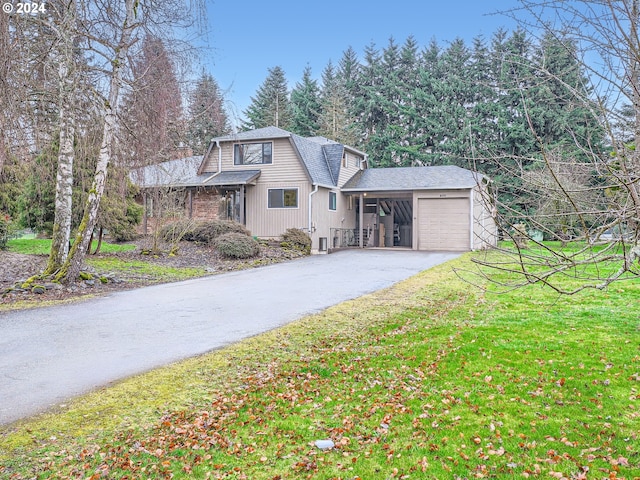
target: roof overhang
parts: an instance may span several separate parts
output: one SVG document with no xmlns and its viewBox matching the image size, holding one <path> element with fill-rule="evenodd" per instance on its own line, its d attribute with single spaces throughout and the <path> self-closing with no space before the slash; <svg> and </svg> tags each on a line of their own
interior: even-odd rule
<svg viewBox="0 0 640 480">
<path fill-rule="evenodd" d="M 360 188 L 343 188 L 340 190 L 344 193 L 367 193 L 371 194 L 382 193 L 408 193 L 416 191 L 441 190 L 468 190 L 473 188 L 476 186 L 443 186 L 423 187 L 417 186 L 415 187 L 400 188 L 394 187 L 382 187 Z"/>
<path fill-rule="evenodd" d="M 261 170 L 240 170 L 236 171 L 224 171 L 206 176 L 200 185 L 203 186 L 222 187 L 227 186 L 254 185 L 261 174 Z"/>
</svg>

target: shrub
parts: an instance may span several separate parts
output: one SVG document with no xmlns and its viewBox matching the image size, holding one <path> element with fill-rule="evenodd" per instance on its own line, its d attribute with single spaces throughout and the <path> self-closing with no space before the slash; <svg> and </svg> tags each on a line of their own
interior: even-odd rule
<svg viewBox="0 0 640 480">
<path fill-rule="evenodd" d="M 193 220 L 187 219 L 183 219 L 168 223 L 162 226 L 159 233 L 160 234 L 160 238 L 167 242 L 172 243 L 182 240 L 190 241 L 194 241 L 193 238 L 194 232 L 197 227 Z"/>
<path fill-rule="evenodd" d="M 231 258 L 242 259 L 254 257 L 258 254 L 260 249 L 259 244 L 255 239 L 243 233 L 235 232 L 231 232 L 220 235 L 215 241 L 215 246 L 219 253 L 223 256 Z"/>
<path fill-rule="evenodd" d="M 306 253 L 310 253 L 311 247 L 311 238 L 307 233 L 300 229 L 294 228 L 290 228 L 282 235 L 282 239 L 281 246 L 286 247 L 290 247 L 302 251 Z"/>
<path fill-rule="evenodd" d="M 11 227 L 11 221 L 9 216 L 4 214 L 0 213 L 0 250 L 3 250 L 7 248 L 7 243 L 9 238 Z"/>
<path fill-rule="evenodd" d="M 133 202 L 127 202 L 126 211 L 125 215 L 118 213 L 114 214 L 115 209 L 110 210 L 108 214 L 108 221 L 105 226 L 108 231 L 111 238 L 117 242 L 126 242 L 135 239 L 138 235 L 136 229 L 136 225 L 140 224 L 143 213 L 143 207 Z"/>
<path fill-rule="evenodd" d="M 213 244 L 219 236 L 229 233 L 237 233 L 246 236 L 250 236 L 250 233 L 243 225 L 236 222 L 225 220 L 214 220 L 197 224 L 193 229 L 190 238 L 185 238 L 185 240 L 195 241 L 209 244 Z"/>
</svg>

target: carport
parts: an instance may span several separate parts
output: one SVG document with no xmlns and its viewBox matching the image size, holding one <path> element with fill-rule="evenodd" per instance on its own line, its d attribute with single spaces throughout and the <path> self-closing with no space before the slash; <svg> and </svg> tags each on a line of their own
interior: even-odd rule
<svg viewBox="0 0 640 480">
<path fill-rule="evenodd" d="M 342 191 L 355 197 L 356 213 L 356 232 L 362 232 L 358 239 L 360 247 L 408 248 L 419 250 L 461 252 L 495 246 L 497 240 L 496 229 L 487 192 L 488 179 L 482 175 L 456 166 L 440 166 L 436 167 L 405 167 L 362 170 L 345 184 Z"/>
</svg>

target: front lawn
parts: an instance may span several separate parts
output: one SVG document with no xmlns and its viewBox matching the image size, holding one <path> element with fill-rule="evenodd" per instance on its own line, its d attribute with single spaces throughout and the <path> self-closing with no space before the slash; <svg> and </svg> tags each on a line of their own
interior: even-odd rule
<svg viewBox="0 0 640 480">
<path fill-rule="evenodd" d="M 640 479 L 640 282 L 617 283 L 604 292 L 591 290 L 563 298 L 546 288 L 532 286 L 499 295 L 470 287 L 451 270 L 472 268 L 468 255 L 379 292 L 337 306 L 284 327 L 205 356 L 139 376 L 70 403 L 61 413 L 45 415 L 0 432 L 0 476 L 11 478 L 205 478 L 263 479 L 516 478 Z M 322 451 L 314 444 L 318 440 L 332 440 L 334 448 Z"/>
<path fill-rule="evenodd" d="M 39 255 L 48 255 L 51 249 L 51 239 L 44 239 L 27 238 L 23 239 L 12 239 L 7 242 L 8 250 L 15 253 Z M 112 253 L 135 250 L 136 246 L 132 244 L 114 244 L 103 242 L 101 246 L 100 252 L 105 253 Z M 92 252 L 96 248 L 98 243 L 97 241 L 92 241 Z"/>
</svg>

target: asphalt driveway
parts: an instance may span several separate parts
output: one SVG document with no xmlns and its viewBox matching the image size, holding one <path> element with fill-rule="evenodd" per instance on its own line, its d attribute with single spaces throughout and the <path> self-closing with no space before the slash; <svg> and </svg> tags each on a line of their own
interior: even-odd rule
<svg viewBox="0 0 640 480">
<path fill-rule="evenodd" d="M 250 336 L 256 335 L 341 302 L 384 288 L 433 266 L 454 258 L 459 254 L 385 250 L 349 250 L 328 255 L 314 256 L 290 262 L 177 283 L 160 285 L 123 292 L 75 304 L 0 314 L 0 425 L 33 415 L 57 405 L 68 399 L 123 378 L 175 361 L 216 349 Z"/>
</svg>

